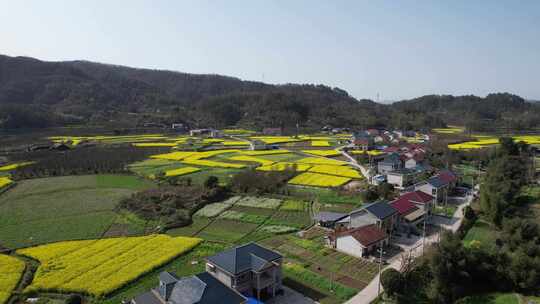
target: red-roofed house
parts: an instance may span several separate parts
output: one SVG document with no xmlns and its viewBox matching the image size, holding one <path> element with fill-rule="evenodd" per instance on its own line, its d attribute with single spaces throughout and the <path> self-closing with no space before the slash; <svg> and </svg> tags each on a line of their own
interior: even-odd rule
<svg viewBox="0 0 540 304">
<path fill-rule="evenodd" d="M 369 225 L 344 231 L 337 231 L 328 236 L 332 246 L 337 250 L 352 256 L 359 257 L 364 257 L 378 248 L 387 244 L 389 239 L 386 233 L 375 225 Z"/>
<path fill-rule="evenodd" d="M 417 207 L 427 212 L 429 218 L 431 216 L 435 202 L 435 197 L 428 194 L 419 190 L 414 191 L 406 193 L 400 196 L 397 200 L 406 200 Z"/>
</svg>

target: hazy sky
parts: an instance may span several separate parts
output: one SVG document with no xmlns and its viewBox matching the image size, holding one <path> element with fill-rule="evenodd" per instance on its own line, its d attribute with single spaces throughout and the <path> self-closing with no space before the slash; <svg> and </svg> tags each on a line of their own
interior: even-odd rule
<svg viewBox="0 0 540 304">
<path fill-rule="evenodd" d="M 0 0 L 0 53 L 15 56 L 25 55 L 45 60 L 70 60 L 81 59 L 139 67 L 174 70 L 195 73 L 214 73 L 273 83 L 320 83 L 345 89 L 354 97 L 375 99 L 378 92 L 384 100 L 408 98 L 429 94 L 469 94 L 484 95 L 490 92 L 508 91 L 532 99 L 540 99 L 540 1 L 453 0 L 435 1 L 372 1 L 260 0 L 185 1 L 85 0 L 47 1 Z"/>
</svg>

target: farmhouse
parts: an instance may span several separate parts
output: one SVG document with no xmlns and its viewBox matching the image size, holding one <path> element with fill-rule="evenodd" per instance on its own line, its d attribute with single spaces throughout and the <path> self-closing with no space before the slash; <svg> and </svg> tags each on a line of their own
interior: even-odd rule
<svg viewBox="0 0 540 304">
<path fill-rule="evenodd" d="M 396 171 L 403 168 L 403 164 L 399 155 L 399 154 L 395 153 L 391 153 L 391 154 L 386 155 L 383 160 L 378 162 L 377 167 L 378 173 L 381 174 L 385 175 L 390 172 L 395 171 Z"/>
<path fill-rule="evenodd" d="M 415 181 L 418 174 L 415 170 L 404 168 L 389 172 L 387 174 L 387 182 L 395 187 L 399 189 L 403 189 L 408 186 L 412 185 Z"/>
<path fill-rule="evenodd" d="M 372 149 L 374 145 L 374 141 L 373 137 L 368 134 L 366 133 L 368 132 L 358 132 L 353 135 L 352 140 L 353 145 L 354 144 L 355 148 L 360 150 L 365 151 Z"/>
<path fill-rule="evenodd" d="M 190 130 L 190 136 L 193 137 L 208 137 L 217 138 L 222 137 L 222 135 L 221 131 L 214 129 L 194 129 Z"/>
<path fill-rule="evenodd" d="M 395 228 L 395 225 L 397 221 L 398 213 L 391 205 L 384 201 L 380 201 L 367 205 L 360 209 L 355 210 L 350 212 L 350 219 L 349 228 L 357 228 L 374 224 L 380 229 L 381 229 L 390 235 Z"/>
<path fill-rule="evenodd" d="M 455 187 L 457 182 L 457 176 L 451 171 L 446 170 L 441 172 L 437 175 L 415 185 L 414 186 L 414 190 L 419 190 L 425 193 L 435 197 L 437 202 L 443 202 L 449 191 Z"/>
<path fill-rule="evenodd" d="M 158 287 L 139 295 L 131 300 L 131 304 L 161 304 L 165 303 L 174 304 L 212 304 L 216 303 L 231 304 L 243 304 L 248 303 L 248 299 L 239 293 L 225 285 L 207 272 L 202 273 L 188 277 L 180 278 L 169 272 L 162 272 L 159 276 L 159 283 Z"/>
<path fill-rule="evenodd" d="M 278 293 L 282 291 L 282 256 L 274 251 L 264 248 L 254 243 L 250 243 L 217 254 L 207 258 L 206 271 L 221 282 L 227 286 L 246 296 L 255 296 L 257 299 L 274 297 Z"/>
<path fill-rule="evenodd" d="M 266 143 L 260 140 L 252 140 L 250 144 L 250 150 L 256 151 L 261 150 L 267 150 L 272 147 L 271 146 L 266 144 Z"/>
<path fill-rule="evenodd" d="M 356 257 L 364 257 L 373 252 L 377 248 L 379 248 L 387 244 L 389 239 L 386 233 L 375 225 L 370 225 L 342 231 L 337 231 L 329 235 L 328 239 L 331 246 L 337 250 Z"/>
</svg>

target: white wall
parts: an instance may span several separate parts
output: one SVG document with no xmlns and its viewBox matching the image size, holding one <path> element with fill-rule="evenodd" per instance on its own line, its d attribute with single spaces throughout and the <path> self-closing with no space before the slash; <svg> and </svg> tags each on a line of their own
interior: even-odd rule
<svg viewBox="0 0 540 304">
<path fill-rule="evenodd" d="M 402 176 L 400 175 L 388 174 L 387 177 L 387 181 L 388 183 L 400 188 L 403 188 L 403 183 Z"/>
<path fill-rule="evenodd" d="M 351 236 L 343 236 L 336 239 L 336 249 L 349 255 L 357 257 L 362 257 L 363 249 L 358 241 Z"/>
</svg>

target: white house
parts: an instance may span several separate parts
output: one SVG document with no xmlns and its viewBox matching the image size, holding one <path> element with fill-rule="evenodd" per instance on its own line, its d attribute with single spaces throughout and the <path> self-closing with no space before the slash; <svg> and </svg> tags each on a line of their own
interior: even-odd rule
<svg viewBox="0 0 540 304">
<path fill-rule="evenodd" d="M 388 235 L 382 230 L 375 225 L 370 225 L 343 231 L 336 232 L 329 237 L 332 246 L 339 251 L 355 257 L 364 257 L 374 251 L 375 249 L 388 244 Z"/>
</svg>

